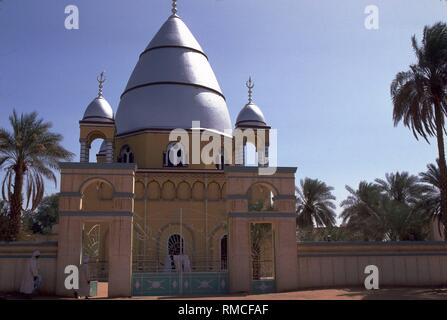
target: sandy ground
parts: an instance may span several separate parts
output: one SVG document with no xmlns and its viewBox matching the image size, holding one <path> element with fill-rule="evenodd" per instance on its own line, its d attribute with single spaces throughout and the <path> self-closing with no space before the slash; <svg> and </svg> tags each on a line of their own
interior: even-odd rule
<svg viewBox="0 0 447 320">
<path fill-rule="evenodd" d="M 314 290 L 299 291 L 293 292 L 257 295 L 241 294 L 235 295 L 215 296 L 199 297 L 195 296 L 191 297 L 133 297 L 132 300 L 447 300 L 447 288 L 430 289 L 428 288 L 394 288 L 390 289 L 383 289 L 371 291 L 367 291 L 363 289 L 336 289 Z M 21 295 L 13 294 L 0 294 L 0 300 L 5 299 L 22 299 Z M 62 298 L 52 297 L 37 296 L 31 298 L 39 300 L 44 299 L 57 300 Z M 95 300 L 104 298 L 92 298 Z"/>
<path fill-rule="evenodd" d="M 133 299 L 153 300 L 154 299 L 170 299 L 181 300 L 185 299 L 196 300 L 204 299 L 209 300 L 447 300 L 447 288 L 443 289 L 400 288 L 398 289 L 384 289 L 372 291 L 367 291 L 363 289 L 336 289 L 314 290 L 300 291 L 284 293 L 280 293 L 257 295 L 238 295 L 207 297 L 134 297 Z"/>
</svg>

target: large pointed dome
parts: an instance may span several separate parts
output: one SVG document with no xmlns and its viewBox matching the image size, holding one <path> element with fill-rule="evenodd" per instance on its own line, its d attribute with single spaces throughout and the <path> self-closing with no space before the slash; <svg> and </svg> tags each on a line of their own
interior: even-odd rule
<svg viewBox="0 0 447 320">
<path fill-rule="evenodd" d="M 173 14 L 164 24 L 141 55 L 122 96 L 116 116 L 117 134 L 124 134 L 146 129 L 169 129 L 182 128 L 187 129 L 192 127 L 192 121 L 199 121 L 202 128 L 213 129 L 221 132 L 231 128 L 231 122 L 225 99 L 214 73 L 203 50 L 188 28 L 178 16 Z"/>
</svg>

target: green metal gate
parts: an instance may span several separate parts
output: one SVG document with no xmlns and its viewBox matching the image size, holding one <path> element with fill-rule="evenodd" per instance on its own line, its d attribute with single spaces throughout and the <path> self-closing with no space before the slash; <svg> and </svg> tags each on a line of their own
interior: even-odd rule
<svg viewBox="0 0 447 320">
<path fill-rule="evenodd" d="M 228 287 L 228 272 L 159 272 L 157 273 L 134 273 L 132 277 L 132 296 L 167 296 L 190 295 L 215 295 L 226 294 L 229 292 Z"/>
</svg>

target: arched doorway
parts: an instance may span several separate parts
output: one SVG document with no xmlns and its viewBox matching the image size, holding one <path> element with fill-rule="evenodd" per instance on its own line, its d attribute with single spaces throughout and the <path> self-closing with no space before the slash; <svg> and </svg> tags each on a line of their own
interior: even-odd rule
<svg viewBox="0 0 447 320">
<path fill-rule="evenodd" d="M 167 250 L 170 263 L 170 270 L 175 271 L 183 271 L 181 270 L 177 270 L 178 267 L 176 267 L 175 260 L 174 256 L 179 256 L 184 254 L 184 241 L 182 237 L 178 234 L 174 234 L 169 237 Z"/>
<path fill-rule="evenodd" d="M 196 239 L 192 237 L 193 233 L 186 226 L 180 225 L 178 230 L 167 231 L 163 236 L 163 230 L 160 234 L 163 240 L 160 243 L 160 258 L 158 261 L 162 269 L 134 271 L 132 277 L 133 295 L 138 296 L 196 295 L 225 294 L 229 289 L 228 283 L 227 260 L 227 236 L 213 238 L 213 253 L 218 253 L 216 260 L 210 261 L 208 265 L 203 265 L 203 257 L 194 255 L 194 246 Z"/>
<path fill-rule="evenodd" d="M 179 235 L 177 234 L 173 234 L 175 235 L 171 235 L 168 241 L 168 254 L 171 255 L 178 255 L 183 254 L 184 250 L 184 242 L 183 238 Z"/>
</svg>

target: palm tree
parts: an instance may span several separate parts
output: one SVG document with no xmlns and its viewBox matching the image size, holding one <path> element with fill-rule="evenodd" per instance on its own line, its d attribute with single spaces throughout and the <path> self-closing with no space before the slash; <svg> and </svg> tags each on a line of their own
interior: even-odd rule
<svg viewBox="0 0 447 320">
<path fill-rule="evenodd" d="M 357 235 L 363 240 L 370 241 L 397 240 L 422 240 L 427 236 L 428 228 L 429 216 L 418 206 L 419 202 L 409 197 L 410 201 L 402 201 L 404 192 L 383 192 L 384 189 L 388 190 L 405 189 L 390 185 L 385 180 L 380 184 L 367 183 L 363 181 L 359 185 L 358 189 L 355 190 L 348 186 L 346 188 L 350 194 L 347 199 L 341 203 L 342 211 L 341 216 L 343 223 L 353 234 Z M 391 184 L 403 185 L 401 179 L 392 179 L 390 175 L 386 175 L 390 177 Z M 406 181 L 411 181 L 414 179 L 403 179 Z M 401 183 L 393 183 L 399 181 Z M 413 176 L 406 176 L 410 178 Z"/>
<path fill-rule="evenodd" d="M 0 239 L 2 239 L 2 237 L 1 235 L 6 233 L 8 228 L 8 220 L 9 222 L 8 215 L 8 208 L 7 204 L 4 200 L 0 199 Z"/>
<path fill-rule="evenodd" d="M 299 227 L 306 228 L 313 227 L 315 224 L 317 227 L 326 226 L 334 226 L 336 221 L 335 205 L 333 201 L 337 198 L 332 193 L 333 187 L 328 186 L 323 182 L 317 179 L 304 178 L 306 179 L 300 181 L 300 188 L 296 188 L 297 196 L 297 223 Z"/>
<path fill-rule="evenodd" d="M 437 161 L 437 164 L 431 164 L 427 165 L 427 171 L 419 174 L 421 183 L 424 183 L 423 188 L 423 198 L 420 203 L 420 207 L 430 216 L 436 221 L 438 222 L 438 228 L 440 231 L 442 230 L 440 218 L 441 208 L 441 192 L 440 190 L 441 182 L 439 166 L 439 161 Z"/>
<path fill-rule="evenodd" d="M 401 121 L 411 129 L 417 140 L 419 135 L 428 142 L 428 137 L 436 136 L 437 140 L 441 181 L 441 212 L 444 225 L 447 225 L 447 170 L 444 145 L 444 136 L 445 124 L 444 117 L 447 113 L 447 25 L 443 23 L 437 23 L 431 27 L 425 26 L 423 33 L 423 38 L 420 46 L 414 35 L 412 39 L 412 45 L 417 58 L 417 63 L 410 66 L 409 70 L 397 74 L 391 85 L 391 94 L 394 106 L 393 115 L 394 125 L 397 126 Z"/>
<path fill-rule="evenodd" d="M 385 176 L 385 180 L 381 179 L 375 179 L 376 184 L 381 191 L 387 195 L 390 199 L 395 200 L 402 203 L 409 204 L 414 204 L 420 199 L 422 191 L 422 187 L 417 176 L 411 175 L 407 172 L 398 172 L 394 173 L 387 173 Z"/>
<path fill-rule="evenodd" d="M 270 260 L 262 261 L 263 257 L 262 258 L 263 252 L 263 243 L 267 240 L 272 238 L 272 232 L 271 225 L 267 223 L 256 223 L 250 225 L 251 247 L 251 252 L 253 272 L 253 280 L 259 280 L 261 276 L 262 268 L 262 264 L 266 262 L 270 262 Z"/>
<path fill-rule="evenodd" d="M 427 166 L 427 170 L 426 172 L 422 172 L 418 175 L 420 176 L 420 181 L 430 185 L 434 187 L 439 191 L 440 187 L 440 179 L 439 164 L 439 160 L 437 160 L 437 164 L 428 164 Z"/>
<path fill-rule="evenodd" d="M 11 132 L 4 128 L 0 128 L 0 167 L 4 168 L 5 174 L 2 183 L 2 195 L 4 200 L 8 202 L 10 210 L 8 231 L 4 238 L 10 241 L 16 240 L 20 230 L 21 215 L 24 210 L 34 210 L 43 198 L 44 192 L 44 179 L 52 180 L 56 184 L 56 177 L 53 171 L 58 169 L 60 161 L 72 159 L 73 154 L 60 145 L 63 136 L 50 132 L 52 124 L 37 118 L 37 113 L 23 114 L 18 116 L 15 109 L 9 119 L 12 130 Z M 25 191 L 25 198 L 22 196 Z"/>
<path fill-rule="evenodd" d="M 28 228 L 34 233 L 46 234 L 50 234 L 54 225 L 58 222 L 59 216 L 59 194 L 54 194 L 49 196 L 44 197 L 35 211 L 31 213 L 28 217 Z"/>
<path fill-rule="evenodd" d="M 363 241 L 374 240 L 379 241 L 383 239 L 386 228 L 380 214 L 381 190 L 376 184 L 361 181 L 356 191 L 351 186 L 346 186 L 346 189 L 349 193 L 348 197 L 339 204 L 343 210 L 340 215 L 343 225 L 347 227 L 352 233 L 360 236 Z"/>
</svg>

